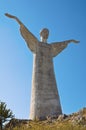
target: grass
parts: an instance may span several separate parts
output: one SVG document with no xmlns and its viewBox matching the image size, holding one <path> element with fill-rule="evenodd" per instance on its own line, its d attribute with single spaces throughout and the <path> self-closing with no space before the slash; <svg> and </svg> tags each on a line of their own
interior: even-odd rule
<svg viewBox="0 0 86 130">
<path fill-rule="evenodd" d="M 13 128 L 12 129 L 11 127 L 5 130 L 86 130 L 86 127 L 85 127 L 81 125 L 71 125 L 73 124 L 66 122 L 68 121 L 59 122 L 55 121 L 55 122 L 50 123 L 47 121 L 30 121 L 30 122 L 24 125 L 20 125 Z"/>
<path fill-rule="evenodd" d="M 4 130 L 86 130 L 86 108 L 85 108 L 76 113 L 72 113 L 74 114 L 68 116 L 67 118 L 60 120 L 59 121 L 57 117 L 57 119 L 53 119 L 42 121 L 25 121 L 21 122 L 21 120 L 15 119 L 13 120 L 13 124 L 14 124 L 16 125 L 12 127 L 12 125 L 9 125 L 9 126 L 7 129 L 6 126 Z M 20 124 L 19 122 L 20 120 Z"/>
</svg>

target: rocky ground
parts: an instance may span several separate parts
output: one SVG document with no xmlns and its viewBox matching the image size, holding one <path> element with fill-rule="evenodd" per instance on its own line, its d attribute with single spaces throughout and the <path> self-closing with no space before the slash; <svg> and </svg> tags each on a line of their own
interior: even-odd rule
<svg viewBox="0 0 86 130">
<path fill-rule="evenodd" d="M 79 111 L 75 113 L 73 113 L 69 115 L 64 114 L 60 115 L 57 117 L 52 117 L 50 116 L 46 118 L 48 119 L 43 121 L 35 120 L 37 121 L 26 120 L 14 119 L 10 120 L 10 121 L 7 125 L 6 123 L 5 129 L 10 130 L 86 130 L 86 108 L 84 108 Z"/>
</svg>

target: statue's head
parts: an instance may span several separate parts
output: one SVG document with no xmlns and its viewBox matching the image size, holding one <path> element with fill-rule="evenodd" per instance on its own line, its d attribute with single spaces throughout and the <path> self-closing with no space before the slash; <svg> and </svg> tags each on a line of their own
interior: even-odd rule
<svg viewBox="0 0 86 130">
<path fill-rule="evenodd" d="M 49 30 L 47 28 L 43 28 L 40 32 L 40 35 L 41 41 L 46 43 L 49 35 Z"/>
</svg>

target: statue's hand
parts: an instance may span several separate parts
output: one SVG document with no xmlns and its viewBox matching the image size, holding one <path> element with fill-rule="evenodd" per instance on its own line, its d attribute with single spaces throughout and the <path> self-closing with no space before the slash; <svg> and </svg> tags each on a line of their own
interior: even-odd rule
<svg viewBox="0 0 86 130">
<path fill-rule="evenodd" d="M 10 18 L 16 18 L 16 17 L 7 13 L 5 13 L 6 16 Z"/>
<path fill-rule="evenodd" d="M 79 43 L 80 41 L 72 39 L 71 42 L 75 43 Z"/>
<path fill-rule="evenodd" d="M 15 19 L 21 26 L 22 22 L 15 16 L 11 15 L 7 13 L 4 14 L 7 16 L 7 17 Z"/>
</svg>

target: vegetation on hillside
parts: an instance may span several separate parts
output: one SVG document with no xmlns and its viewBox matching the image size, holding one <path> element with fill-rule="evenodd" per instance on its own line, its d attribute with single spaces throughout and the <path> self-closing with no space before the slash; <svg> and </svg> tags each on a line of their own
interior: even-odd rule
<svg viewBox="0 0 86 130">
<path fill-rule="evenodd" d="M 7 109 L 7 104 L 6 106 L 5 102 L 1 102 L 0 100 L 0 130 L 2 130 L 3 126 L 3 124 L 7 121 L 9 120 L 7 119 L 10 119 L 14 117 L 12 111 L 9 109 Z"/>
<path fill-rule="evenodd" d="M 74 113 L 70 115 L 64 115 L 66 114 L 61 115 L 57 118 L 56 119 L 48 118 L 47 120 L 43 121 L 34 121 L 28 120 L 30 121 L 26 120 L 23 120 L 13 119 L 6 125 L 5 129 L 8 130 L 86 130 L 86 108 L 83 108 L 83 109 L 76 113 Z"/>
</svg>

